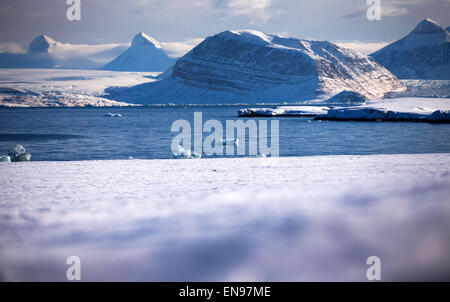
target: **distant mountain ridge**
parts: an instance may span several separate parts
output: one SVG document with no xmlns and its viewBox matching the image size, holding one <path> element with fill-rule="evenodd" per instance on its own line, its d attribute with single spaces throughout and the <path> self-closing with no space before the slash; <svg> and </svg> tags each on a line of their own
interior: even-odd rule
<svg viewBox="0 0 450 302">
<path fill-rule="evenodd" d="M 169 67 L 175 63 L 176 59 L 169 57 L 156 40 L 142 32 L 134 37 L 130 47 L 118 57 L 109 63 L 101 68 L 105 70 L 124 71 L 166 71 Z"/>
<path fill-rule="evenodd" d="M 42 68 L 81 69 L 98 69 L 113 58 L 117 57 L 128 45 L 114 44 L 92 45 L 61 43 L 45 35 L 40 35 L 29 44 L 27 53 L 0 53 L 0 68 Z"/>
<path fill-rule="evenodd" d="M 172 68 L 162 75 L 160 80 L 126 89 L 111 89 L 107 90 L 111 98 L 136 103 L 205 103 L 210 104 L 247 103 L 294 102 L 334 95 L 345 90 L 358 92 L 369 98 L 381 98 L 386 92 L 401 91 L 405 89 L 395 76 L 371 58 L 352 50 L 346 49 L 326 41 L 311 41 L 265 34 L 257 31 L 247 30 L 245 31 L 226 31 L 207 38 L 187 54 L 178 60 Z"/>
<path fill-rule="evenodd" d="M 431 19 L 425 19 L 416 26 L 408 35 L 371 54 L 374 59 L 388 69 L 400 79 L 441 79 L 450 80 L 450 33 L 440 25 Z"/>
</svg>

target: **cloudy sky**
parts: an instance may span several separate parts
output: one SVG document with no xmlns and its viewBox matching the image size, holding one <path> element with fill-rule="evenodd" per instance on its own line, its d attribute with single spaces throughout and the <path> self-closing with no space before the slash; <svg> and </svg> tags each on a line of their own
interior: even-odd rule
<svg viewBox="0 0 450 302">
<path fill-rule="evenodd" d="M 254 29 L 270 33 L 276 33 L 301 38 L 347 42 L 383 42 L 396 40 L 411 30 L 418 22 L 427 17 L 435 20 L 445 26 L 450 26 L 450 0 L 381 0 L 382 21 L 370 21 L 365 17 L 368 7 L 367 0 L 194 0 L 81 0 L 81 21 L 68 21 L 66 17 L 67 5 L 65 0 L 2 0 L 0 6 L 0 43 L 14 42 L 24 45 L 40 34 L 45 34 L 61 42 L 96 44 L 103 43 L 118 43 L 129 42 L 136 33 L 143 31 L 160 41 L 171 42 L 189 41 L 196 38 L 202 38 L 229 29 Z"/>
</svg>

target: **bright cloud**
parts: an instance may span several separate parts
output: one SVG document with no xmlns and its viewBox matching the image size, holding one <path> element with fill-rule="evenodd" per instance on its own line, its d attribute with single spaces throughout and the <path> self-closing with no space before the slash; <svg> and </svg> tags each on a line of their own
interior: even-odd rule
<svg viewBox="0 0 450 302">
<path fill-rule="evenodd" d="M 312 39 L 344 41 L 391 41 L 399 38 L 410 30 L 419 22 L 425 18 L 430 18 L 448 27 L 448 12 L 450 8 L 450 0 L 381 0 L 382 20 L 373 23 L 365 18 L 368 7 L 366 0 L 346 0 L 342 1 L 330 0 L 162 0 L 139 0 L 131 1 L 109 0 L 82 1 L 82 20 L 76 23 L 70 22 L 65 19 L 67 6 L 64 1 L 44 0 L 2 0 L 0 11 L 0 42 L 14 42 L 26 45 L 35 37 L 41 34 L 46 34 L 61 42 L 84 44 L 128 42 L 137 32 L 143 31 L 160 41 L 179 41 L 183 44 L 193 37 L 205 37 L 229 29 L 253 29 L 268 33 L 285 32 L 287 36 Z M 185 45 L 171 44 L 172 47 L 190 49 Z"/>
<path fill-rule="evenodd" d="M 384 47 L 389 44 L 386 42 L 369 42 L 354 41 L 350 42 L 336 42 L 336 44 L 342 47 L 351 49 L 368 55 Z"/>
<path fill-rule="evenodd" d="M 0 43 L 0 53 L 12 53 L 16 54 L 20 53 L 24 53 L 26 52 L 26 48 L 23 46 L 17 43 L 9 42 L 6 43 Z"/>
<path fill-rule="evenodd" d="M 217 9 L 221 10 L 230 16 L 246 16 L 250 17 L 250 24 L 256 24 L 265 23 L 275 15 L 280 13 L 280 10 L 269 10 L 272 4 L 271 0 L 212 0 L 212 6 Z"/>
<path fill-rule="evenodd" d="M 158 42 L 167 53 L 170 57 L 176 57 L 174 58 L 180 57 L 187 53 L 197 45 L 203 41 L 203 39 L 202 38 L 198 38 L 194 39 L 191 39 L 180 42 Z"/>
</svg>

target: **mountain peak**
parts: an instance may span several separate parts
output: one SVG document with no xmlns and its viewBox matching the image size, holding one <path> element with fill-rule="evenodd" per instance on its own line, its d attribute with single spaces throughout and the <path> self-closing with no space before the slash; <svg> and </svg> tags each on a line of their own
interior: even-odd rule
<svg viewBox="0 0 450 302">
<path fill-rule="evenodd" d="M 273 48 L 278 48 L 289 49 L 292 51 L 297 51 L 302 52 L 309 56 L 315 56 L 314 52 L 311 48 L 313 44 L 320 48 L 337 47 L 337 46 L 330 42 L 326 41 L 312 41 L 308 40 L 289 37 L 285 37 L 280 35 L 274 34 L 267 34 L 259 31 L 253 30 L 244 30 L 234 31 L 227 30 L 216 35 L 212 38 L 216 37 L 252 44 L 258 46 L 267 46 Z"/>
<path fill-rule="evenodd" d="M 48 52 L 50 48 L 51 47 L 55 45 L 56 43 L 53 39 L 45 35 L 41 35 L 37 37 L 30 43 L 29 48 L 29 52 L 35 53 L 39 53 Z"/>
<path fill-rule="evenodd" d="M 143 32 L 140 32 L 133 38 L 132 43 L 132 47 L 139 46 L 150 45 L 155 47 L 156 48 L 161 48 L 160 44 L 154 39 L 148 35 Z"/>
<path fill-rule="evenodd" d="M 164 71 L 174 64 L 175 60 L 176 59 L 170 58 L 162 47 L 156 40 L 141 31 L 133 38 L 131 46 L 119 56 L 101 68 L 105 70 L 126 71 L 138 71 L 142 72 L 149 71 L 155 72 Z"/>
<path fill-rule="evenodd" d="M 324 41 L 311 41 L 293 38 L 286 38 L 276 35 L 250 30 L 242 31 L 226 31 L 210 36 L 177 61 L 175 65 L 156 81 L 128 90 L 122 96 L 133 95 L 133 101 L 145 104 L 156 103 L 167 100 L 174 103 L 191 104 L 192 100 L 201 104 L 253 102 L 296 102 L 335 94 L 345 90 L 351 90 L 360 93 L 368 98 L 382 98 L 385 93 L 393 91 L 404 91 L 404 87 L 391 73 L 366 56 L 342 48 L 336 47 L 332 43 Z"/>
<path fill-rule="evenodd" d="M 441 25 L 430 19 L 425 19 L 418 24 L 409 34 L 399 40 L 392 43 L 372 54 L 375 59 L 399 78 L 402 79 L 421 79 L 444 80 L 450 79 L 448 56 L 448 45 L 450 41 L 450 34 Z"/>
<path fill-rule="evenodd" d="M 422 21 L 414 28 L 410 34 L 422 35 L 431 34 L 441 33 L 445 33 L 445 30 L 441 25 L 434 21 L 428 18 L 427 18 Z"/>
</svg>

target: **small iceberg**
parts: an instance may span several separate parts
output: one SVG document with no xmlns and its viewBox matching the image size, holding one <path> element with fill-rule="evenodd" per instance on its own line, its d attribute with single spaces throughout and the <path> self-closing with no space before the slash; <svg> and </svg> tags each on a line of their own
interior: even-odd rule
<svg viewBox="0 0 450 302">
<path fill-rule="evenodd" d="M 11 162 L 11 160 L 9 156 L 0 156 L 0 162 Z"/>
<path fill-rule="evenodd" d="M 122 115 L 118 113 L 113 114 L 115 113 L 109 113 L 104 115 L 107 117 L 122 117 Z"/>
<path fill-rule="evenodd" d="M 178 145 L 178 149 L 174 156 L 175 159 L 196 159 L 201 158 L 201 155 L 195 152 L 191 152 L 191 150 L 187 150 L 185 149 L 180 145 Z"/>
<path fill-rule="evenodd" d="M 219 139 L 219 143 L 225 146 L 230 145 L 239 146 L 239 139 Z"/>
<path fill-rule="evenodd" d="M 27 152 L 23 146 L 18 144 L 8 153 L 8 156 L 11 162 L 15 162 L 30 161 L 31 159 L 31 154 Z M 6 161 L 8 160 L 3 160 Z"/>
</svg>

